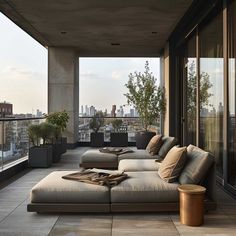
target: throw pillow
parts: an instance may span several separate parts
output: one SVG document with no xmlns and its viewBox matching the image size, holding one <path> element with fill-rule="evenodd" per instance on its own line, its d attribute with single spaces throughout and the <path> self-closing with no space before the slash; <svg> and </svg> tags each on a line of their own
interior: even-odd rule
<svg viewBox="0 0 236 236">
<path fill-rule="evenodd" d="M 175 137 L 171 137 L 166 136 L 162 137 L 162 144 L 160 150 L 158 152 L 158 156 L 160 156 L 163 160 L 165 157 L 172 147 L 173 147 L 178 143 L 176 138 Z"/>
<path fill-rule="evenodd" d="M 165 181 L 171 183 L 171 182 L 175 182 L 178 178 L 185 163 L 186 159 L 186 147 L 178 147 L 174 146 L 167 154 L 165 158 L 162 162 L 158 171 L 159 176 Z"/>
<path fill-rule="evenodd" d="M 193 145 L 189 145 L 187 148 L 186 159 L 186 164 L 179 178 L 180 185 L 181 184 L 199 184 L 204 178 L 212 165 L 213 165 L 214 161 L 214 157 L 209 153 Z"/>
<path fill-rule="evenodd" d="M 160 135 L 157 135 L 153 136 L 151 140 L 149 142 L 146 148 L 147 151 L 152 155 L 156 155 L 160 148 L 162 144 L 162 136 Z"/>
</svg>

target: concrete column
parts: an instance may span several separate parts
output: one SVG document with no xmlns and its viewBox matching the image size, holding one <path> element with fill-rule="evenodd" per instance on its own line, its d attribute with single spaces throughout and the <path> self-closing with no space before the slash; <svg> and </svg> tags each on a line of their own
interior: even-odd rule
<svg viewBox="0 0 236 236">
<path fill-rule="evenodd" d="M 79 106 L 79 60 L 74 49 L 67 47 L 49 47 L 48 50 L 48 113 L 58 111 L 66 110 L 70 117 L 69 122 L 67 128 L 63 135 L 67 137 L 68 144 L 76 144 L 78 141 L 78 128 Z"/>
<path fill-rule="evenodd" d="M 170 68 L 169 61 L 169 45 L 168 42 L 164 49 L 163 58 L 163 73 L 164 83 L 166 99 L 166 112 L 164 118 L 164 135 L 170 136 L 169 135 L 169 131 L 170 107 L 170 91 L 169 87 L 170 83 L 170 77 L 169 72 Z"/>
</svg>

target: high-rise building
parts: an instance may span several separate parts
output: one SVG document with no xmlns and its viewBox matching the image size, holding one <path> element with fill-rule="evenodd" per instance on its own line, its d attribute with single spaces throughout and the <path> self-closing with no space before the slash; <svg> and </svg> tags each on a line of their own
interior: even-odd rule
<svg viewBox="0 0 236 236">
<path fill-rule="evenodd" d="M 85 105 L 85 115 L 87 116 L 91 115 L 89 113 L 89 109 L 87 105 Z"/>
<path fill-rule="evenodd" d="M 84 114 L 83 105 L 81 105 L 81 114 L 83 115 Z"/>
<path fill-rule="evenodd" d="M 36 112 L 36 117 L 42 117 L 43 116 L 42 111 L 41 112 L 38 108 Z"/>
<path fill-rule="evenodd" d="M 112 117 L 116 117 L 116 105 L 112 105 L 111 116 Z"/>
<path fill-rule="evenodd" d="M 92 106 L 90 108 L 90 114 L 88 115 L 93 116 L 94 116 L 96 112 L 95 108 L 96 107 Z"/>
<path fill-rule="evenodd" d="M 120 106 L 120 109 L 117 110 L 117 116 L 119 117 L 123 117 L 124 115 L 124 111 L 123 106 Z"/>
<path fill-rule="evenodd" d="M 134 117 L 135 115 L 135 110 L 134 109 L 130 109 L 130 117 Z"/>
<path fill-rule="evenodd" d="M 5 101 L 3 102 L 1 102 L 0 105 L 0 117 L 4 117 L 11 116 L 13 113 L 13 106 L 12 104 Z"/>
</svg>

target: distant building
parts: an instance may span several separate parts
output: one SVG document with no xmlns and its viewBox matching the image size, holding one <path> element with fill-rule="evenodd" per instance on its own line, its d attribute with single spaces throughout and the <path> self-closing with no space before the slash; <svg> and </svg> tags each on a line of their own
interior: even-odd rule
<svg viewBox="0 0 236 236">
<path fill-rule="evenodd" d="M 13 112 L 13 105 L 11 103 L 7 103 L 6 101 L 2 102 L 0 104 L 0 117 L 4 118 L 2 117 L 12 116 Z"/>
<path fill-rule="evenodd" d="M 117 110 L 117 116 L 119 117 L 123 117 L 124 115 L 124 111 L 123 106 L 120 106 L 120 109 Z"/>
<path fill-rule="evenodd" d="M 84 112 L 83 105 L 81 105 L 81 113 L 83 116 Z"/>
<path fill-rule="evenodd" d="M 112 117 L 116 117 L 116 105 L 112 105 L 111 116 Z"/>
<path fill-rule="evenodd" d="M 36 112 L 36 117 L 42 117 L 43 115 L 42 110 L 41 112 L 38 108 Z"/>
<path fill-rule="evenodd" d="M 91 115 L 89 113 L 89 109 L 87 105 L 85 105 L 85 115 L 87 116 Z"/>
<path fill-rule="evenodd" d="M 134 117 L 135 115 L 135 110 L 134 109 L 130 109 L 130 117 Z"/>
<path fill-rule="evenodd" d="M 90 116 L 94 116 L 96 112 L 95 107 L 93 106 L 91 106 L 89 110 L 90 110 L 89 114 Z"/>
</svg>

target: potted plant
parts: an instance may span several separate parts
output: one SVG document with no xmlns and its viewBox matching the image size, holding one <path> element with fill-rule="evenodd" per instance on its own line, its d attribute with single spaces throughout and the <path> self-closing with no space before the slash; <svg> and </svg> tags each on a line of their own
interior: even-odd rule
<svg viewBox="0 0 236 236">
<path fill-rule="evenodd" d="M 46 122 L 44 122 L 40 124 L 34 124 L 30 125 L 28 129 L 29 139 L 31 143 L 33 146 L 29 148 L 29 157 L 28 162 L 30 167 L 36 167 L 40 168 L 41 167 L 50 167 L 52 163 L 52 147 L 51 145 L 47 145 L 47 141 L 51 138 L 52 138 L 53 132 L 53 126 Z"/>
<path fill-rule="evenodd" d="M 158 88 L 156 85 L 156 79 L 150 71 L 149 64 L 147 60 L 145 64 L 145 69 L 144 73 L 136 72 L 129 74 L 129 79 L 127 84 L 125 84 L 126 88 L 128 89 L 128 93 L 124 94 L 126 96 L 128 105 L 133 105 L 138 113 L 143 126 L 143 130 L 136 133 L 136 145 L 138 149 L 145 149 L 147 145 L 150 140 L 155 134 L 155 132 L 149 132 L 148 130 L 149 126 L 154 124 L 160 116 L 164 114 L 165 110 L 165 97 L 164 88 L 159 86 Z"/>
<path fill-rule="evenodd" d="M 65 111 L 55 112 L 51 113 L 47 116 L 46 121 L 50 123 L 58 126 L 62 135 L 63 131 L 64 132 L 67 126 L 68 120 L 69 122 L 69 117 L 68 113 L 64 110 Z M 61 143 L 62 149 L 62 153 L 65 153 L 67 149 L 67 138 L 65 137 L 59 137 L 61 138 L 57 141 Z"/>
<path fill-rule="evenodd" d="M 112 133 L 111 131 L 110 138 L 110 142 L 112 147 L 124 147 L 128 146 L 128 135 L 127 130 L 124 126 L 122 127 L 123 122 L 122 119 L 115 119 L 111 121 L 113 128 L 114 129 Z"/>
<path fill-rule="evenodd" d="M 94 130 L 93 131 L 90 135 L 90 143 L 91 147 L 100 147 L 104 146 L 104 134 L 103 132 L 99 132 L 99 130 L 104 124 L 104 116 L 103 112 L 99 111 L 91 118 L 89 125 L 90 129 Z"/>
</svg>

